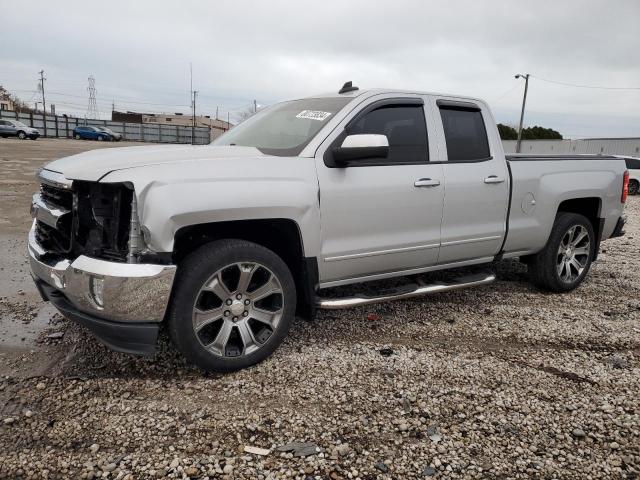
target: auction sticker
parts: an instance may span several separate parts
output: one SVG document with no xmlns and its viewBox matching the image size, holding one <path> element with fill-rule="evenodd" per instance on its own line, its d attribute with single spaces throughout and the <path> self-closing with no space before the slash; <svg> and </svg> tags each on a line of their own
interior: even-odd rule
<svg viewBox="0 0 640 480">
<path fill-rule="evenodd" d="M 312 119 L 313 120 L 323 121 L 331 115 L 331 112 L 318 111 L 310 110 L 305 110 L 296 115 L 296 118 Z"/>
</svg>

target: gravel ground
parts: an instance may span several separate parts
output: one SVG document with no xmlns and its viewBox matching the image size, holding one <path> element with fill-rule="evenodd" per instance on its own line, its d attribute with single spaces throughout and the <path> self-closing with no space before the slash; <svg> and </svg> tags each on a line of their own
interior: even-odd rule
<svg viewBox="0 0 640 480">
<path fill-rule="evenodd" d="M 605 242 L 586 282 L 577 291 L 562 295 L 542 293 L 526 282 L 526 268 L 514 261 L 499 263 L 497 283 L 481 288 L 339 312 L 321 312 L 314 322 L 297 321 L 284 345 L 270 359 L 255 367 L 229 375 L 205 375 L 185 364 L 164 337 L 154 358 L 139 358 L 111 352 L 78 327 L 45 309 L 27 282 L 25 263 L 14 258 L 23 247 L 23 233 L 0 226 L 7 249 L 0 260 L 6 278 L 0 285 L 0 328 L 11 331 L 43 321 L 39 337 L 22 349 L 0 347 L 3 375 L 0 379 L 0 478 L 331 478 L 637 478 L 640 470 L 640 281 L 638 247 L 640 233 L 640 196 L 629 199 L 627 236 Z M 55 143 L 48 147 L 52 159 L 60 149 Z M 52 332 L 63 332 L 62 338 L 49 338 Z M 37 159 L 24 166 L 36 170 Z M 16 217 L 15 226 L 29 219 Z"/>
</svg>

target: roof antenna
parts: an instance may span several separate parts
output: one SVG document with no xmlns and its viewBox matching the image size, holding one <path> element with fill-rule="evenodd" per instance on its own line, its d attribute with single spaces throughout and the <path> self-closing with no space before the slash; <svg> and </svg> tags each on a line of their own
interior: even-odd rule
<svg viewBox="0 0 640 480">
<path fill-rule="evenodd" d="M 352 81 L 347 81 L 349 82 L 345 82 L 341 89 L 340 89 L 338 93 L 341 94 L 346 93 L 352 91 L 356 91 L 360 89 L 356 86 L 352 86 Z"/>
</svg>

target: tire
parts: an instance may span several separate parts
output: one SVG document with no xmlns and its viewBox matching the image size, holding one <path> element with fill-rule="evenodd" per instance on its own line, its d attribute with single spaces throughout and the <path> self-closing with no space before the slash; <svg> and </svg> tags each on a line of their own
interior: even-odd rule
<svg viewBox="0 0 640 480">
<path fill-rule="evenodd" d="M 101 135 L 100 134 L 97 138 L 98 141 L 104 141 L 105 139 L 105 137 Z"/>
<path fill-rule="evenodd" d="M 554 292 L 565 292 L 573 290 L 580 285 L 589 271 L 595 252 L 596 240 L 593 227 L 590 221 L 582 215 L 573 213 L 560 212 L 556 217 L 550 236 L 544 248 L 538 253 L 530 257 L 529 266 L 529 273 L 532 283 L 543 289 Z"/>
<path fill-rule="evenodd" d="M 283 260 L 272 251 L 255 243 L 234 239 L 226 239 L 205 244 L 186 257 L 179 265 L 174 290 L 168 311 L 168 329 L 173 342 L 181 353 L 191 362 L 206 371 L 231 372 L 257 364 L 271 355 L 285 338 L 293 322 L 296 308 L 296 290 L 292 275 Z M 243 289 L 241 282 L 242 270 L 248 287 Z M 209 312 L 208 324 L 205 312 Z"/>
<path fill-rule="evenodd" d="M 17 133 L 17 137 L 21 140 L 25 140 L 27 137 L 26 133 L 23 131 L 18 131 Z"/>
<path fill-rule="evenodd" d="M 79 140 L 81 139 L 81 136 L 78 134 L 74 134 L 73 137 L 74 139 Z"/>
<path fill-rule="evenodd" d="M 639 186 L 639 182 L 636 180 L 632 180 L 629 182 L 628 189 L 628 194 L 631 195 L 636 195 L 638 194 Z"/>
</svg>

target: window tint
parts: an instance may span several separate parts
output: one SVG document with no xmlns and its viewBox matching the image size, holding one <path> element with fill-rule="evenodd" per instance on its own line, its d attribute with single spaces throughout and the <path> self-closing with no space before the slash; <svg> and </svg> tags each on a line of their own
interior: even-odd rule
<svg viewBox="0 0 640 480">
<path fill-rule="evenodd" d="M 347 133 L 351 135 L 356 134 L 385 134 L 389 143 L 389 153 L 388 158 L 372 159 L 372 162 L 381 163 L 424 163 L 428 161 L 428 150 L 426 125 L 422 106 L 414 105 L 390 105 L 379 108 L 368 113 L 355 123 L 349 126 Z"/>
<path fill-rule="evenodd" d="M 441 107 L 440 110 L 446 141 L 448 157 L 448 161 L 470 161 L 486 159 L 490 156 L 487 134 L 481 112 L 477 110 Z"/>
<path fill-rule="evenodd" d="M 629 169 L 640 169 L 640 159 L 625 159 L 626 163 L 626 167 Z"/>
</svg>

